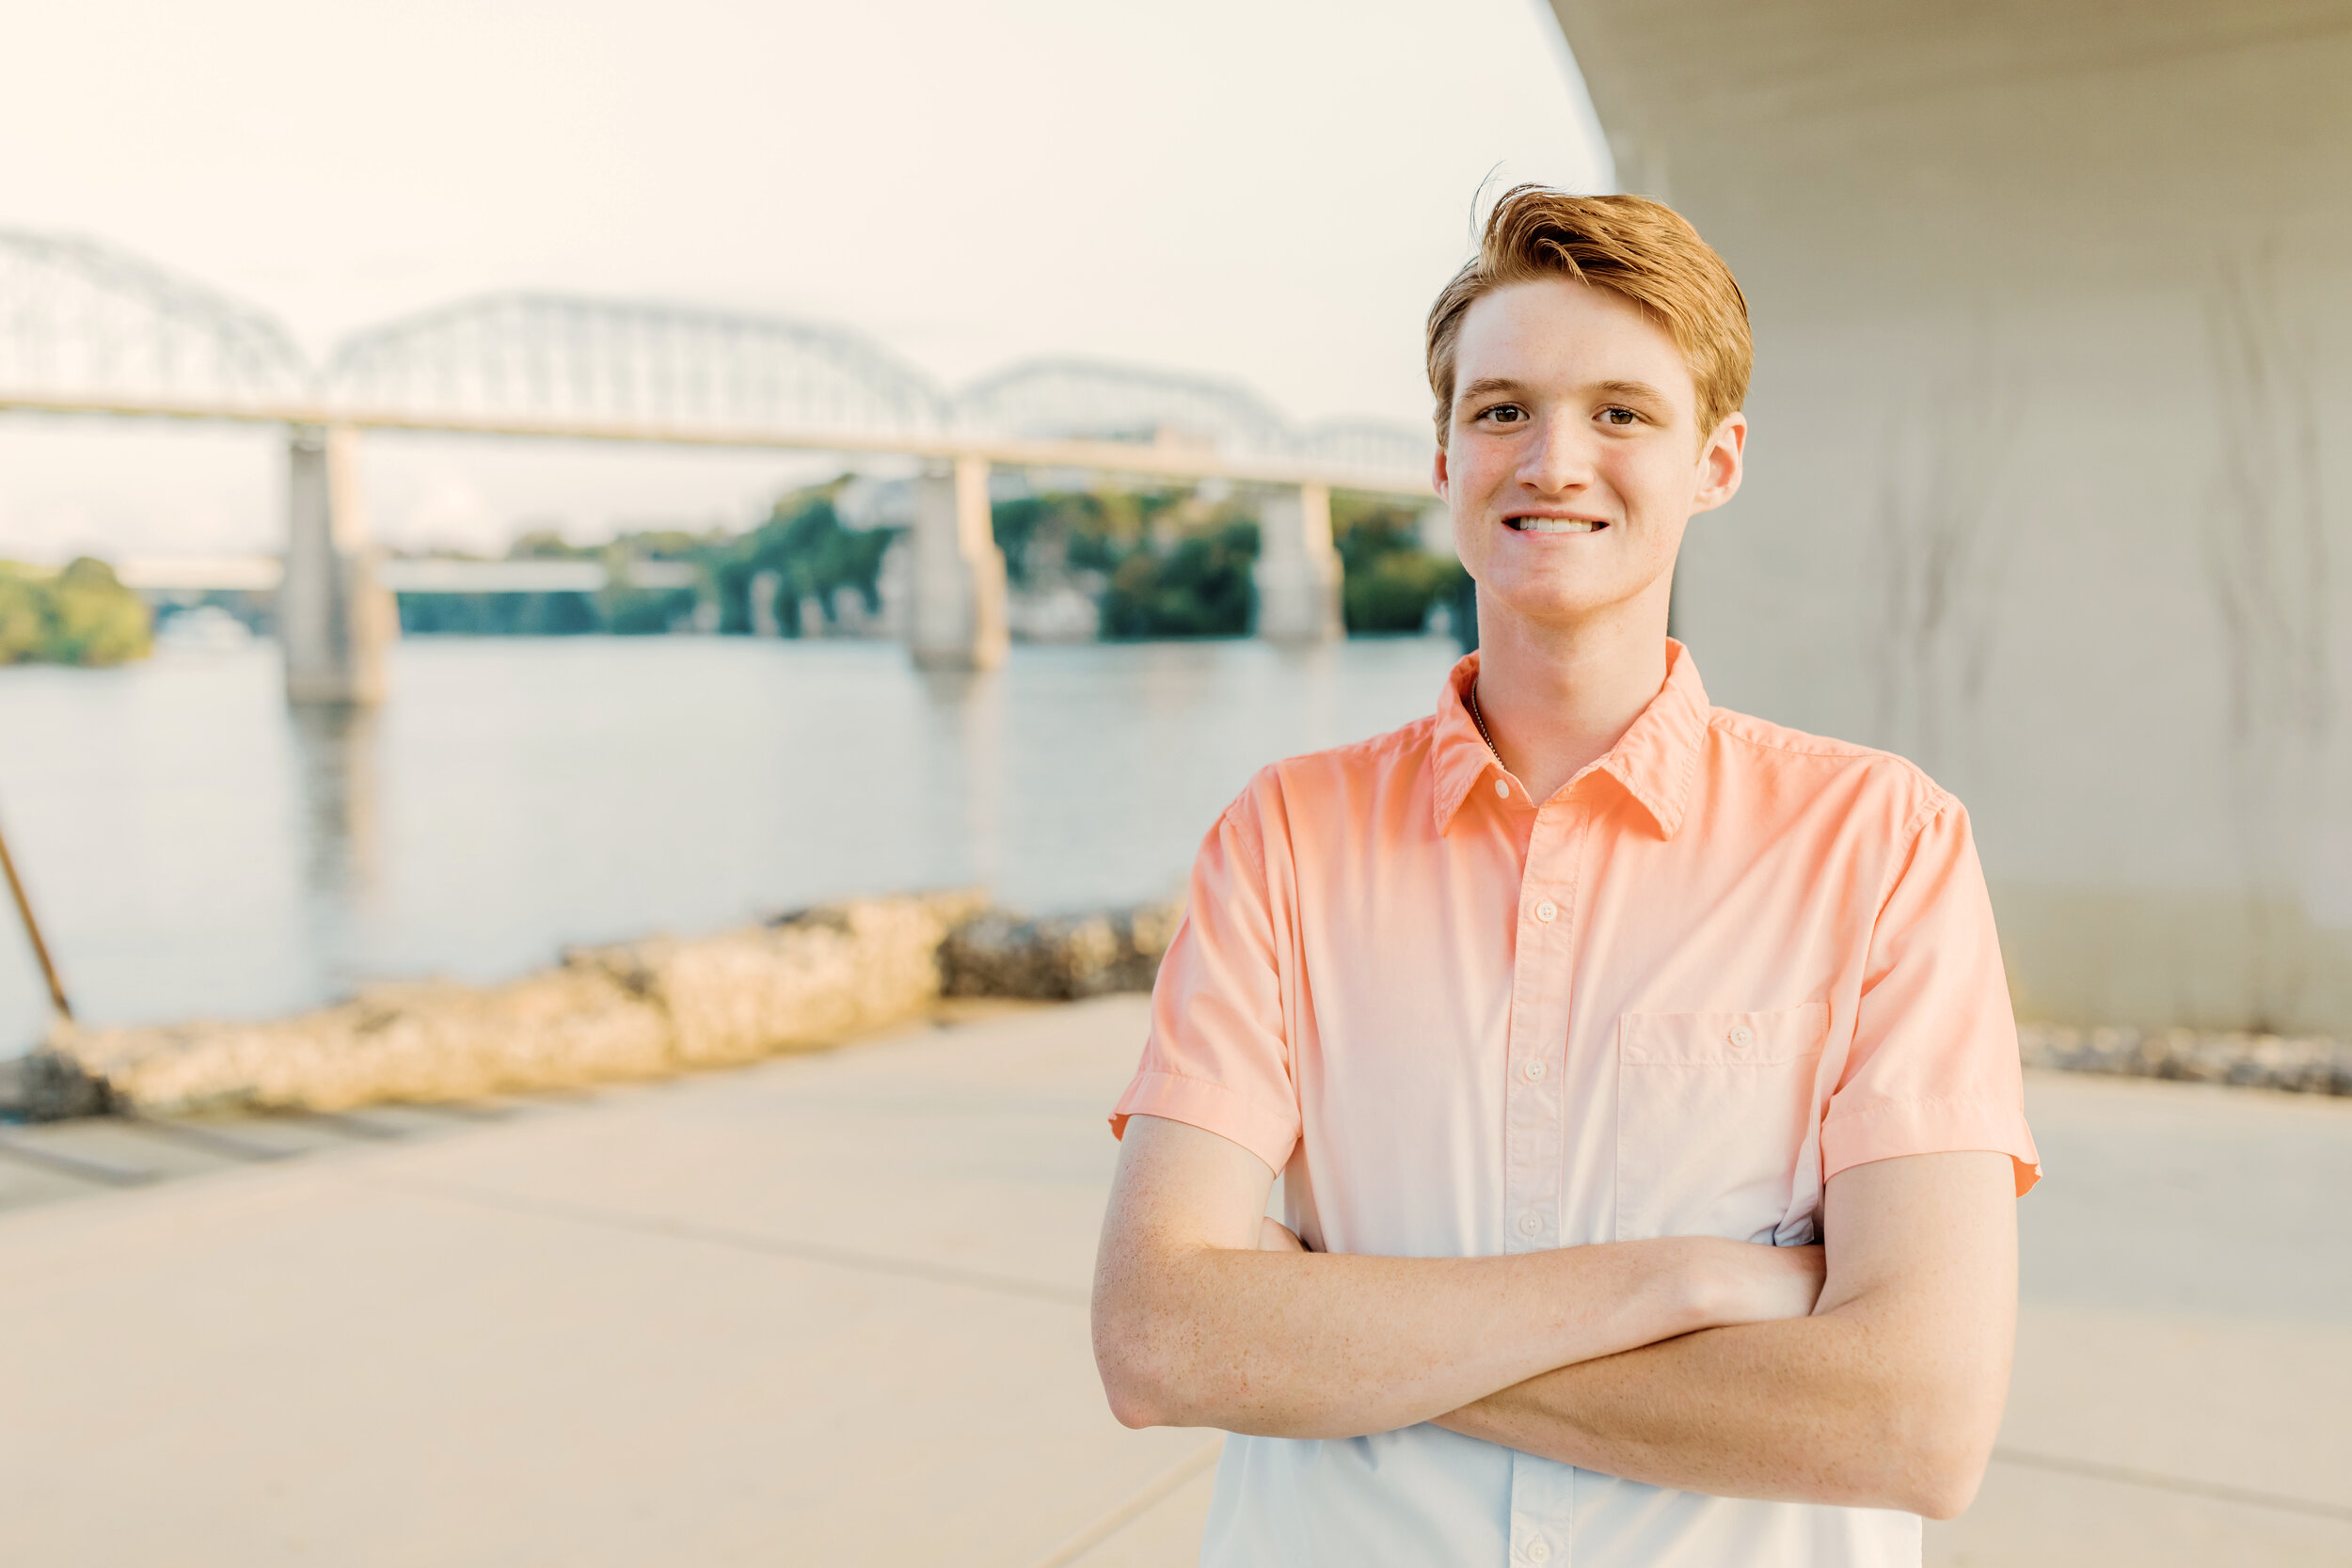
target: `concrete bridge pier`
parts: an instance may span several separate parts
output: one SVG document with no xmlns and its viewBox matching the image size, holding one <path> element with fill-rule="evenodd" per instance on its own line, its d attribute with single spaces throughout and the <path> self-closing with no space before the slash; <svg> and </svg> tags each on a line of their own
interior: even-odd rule
<svg viewBox="0 0 2352 1568">
<path fill-rule="evenodd" d="M 1270 641 L 1311 644 L 1344 636 L 1341 599 L 1342 566 L 1332 540 L 1328 486 L 1311 483 L 1276 489 L 1267 496 L 1260 512 L 1261 546 L 1254 575 L 1258 596 L 1258 633 Z"/>
<path fill-rule="evenodd" d="M 2352 1035 L 2352 0 L 2042 0 L 1899 8 L 1851 1 L 1551 0 L 1630 188 L 1669 195 L 1734 268 L 1752 309 L 1756 358 L 1746 483 L 1730 510 L 1695 519 L 1679 557 L 1673 616 L 1721 704 L 1907 754 L 1968 804 L 2020 1016 L 2060 1022 Z"/>
<path fill-rule="evenodd" d="M 278 604 L 278 633 L 284 657 L 287 696 L 294 703 L 373 705 L 385 694 L 385 649 L 398 630 L 392 596 L 378 583 L 359 494 L 356 460 L 357 433 L 348 427 L 296 426 L 290 433 L 287 552 Z"/>
<path fill-rule="evenodd" d="M 917 482 L 913 556 L 914 575 L 909 641 L 915 663 L 924 668 L 977 670 L 994 669 L 1004 661 L 1009 646 L 1006 563 L 993 539 L 987 458 L 966 455 L 929 468 Z"/>
</svg>

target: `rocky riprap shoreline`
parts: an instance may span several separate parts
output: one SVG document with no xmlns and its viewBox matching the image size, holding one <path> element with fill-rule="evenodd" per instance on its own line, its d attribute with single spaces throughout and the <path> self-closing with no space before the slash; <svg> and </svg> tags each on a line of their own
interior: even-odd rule
<svg viewBox="0 0 2352 1568">
<path fill-rule="evenodd" d="M 2239 1085 L 2304 1093 L 2352 1096 L 2352 1043 L 2325 1037 L 2175 1029 L 2146 1030 L 2120 1027 L 2078 1028 L 2028 1022 L 2019 1026 L 2021 1057 L 2026 1066 L 2071 1071 Z"/>
<path fill-rule="evenodd" d="M 213 1112 L 342 1111 L 380 1102 L 445 1102 L 621 1080 L 656 1078 L 817 1047 L 924 1016 L 945 996 L 1062 1000 L 1149 986 L 1182 911 L 1164 904 L 1060 920 L 1028 920 L 993 908 L 977 893 L 858 899 L 697 940 L 666 938 L 570 950 L 557 967 L 490 987 L 435 981 L 369 986 L 347 1003 L 286 1019 L 93 1030 L 61 1026 L 18 1070 L 15 1112 L 36 1121 L 121 1111 L 160 1117 Z"/>
<path fill-rule="evenodd" d="M 158 1117 L 214 1112 L 339 1111 L 385 1102 L 435 1103 L 667 1075 L 823 1046 L 926 1015 L 945 998 L 993 997 L 1054 1002 L 1150 988 L 1183 913 L 1180 904 L 1153 904 L 1092 914 L 1034 920 L 993 906 L 976 892 L 850 900 L 704 939 L 654 939 L 571 950 L 556 967 L 496 986 L 429 982 L 370 986 L 347 1003 L 286 1019 L 91 1030 L 64 1026 L 17 1068 L 14 1114 L 40 1120 L 120 1111 Z M 2026 1066 L 2352 1096 L 2352 1044 L 2323 1038 L 2172 1030 L 2084 1029 L 2028 1023 L 2018 1030 Z"/>
<path fill-rule="evenodd" d="M 1166 903 L 1094 914 L 1034 920 L 1001 910 L 988 910 L 954 927 L 941 947 L 942 990 L 948 996 L 1006 997 L 1037 1000 L 1070 1000 L 1119 991 L 1149 991 L 1184 911 L 1180 903 Z"/>
</svg>

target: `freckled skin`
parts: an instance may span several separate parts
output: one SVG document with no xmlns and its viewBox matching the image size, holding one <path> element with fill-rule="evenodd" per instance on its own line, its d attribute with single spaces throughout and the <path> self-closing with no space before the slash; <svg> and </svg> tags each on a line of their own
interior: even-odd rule
<svg viewBox="0 0 2352 1568">
<path fill-rule="evenodd" d="M 1437 456 L 1436 485 L 1453 512 L 1457 550 L 1486 600 L 1518 618 L 1558 629 L 1664 591 L 1688 517 L 1723 505 L 1739 487 L 1746 425 L 1736 412 L 1702 438 L 1696 425 L 1697 388 L 1666 332 L 1624 295 L 1559 277 L 1505 286 L 1475 301 L 1465 314 L 1456 346 L 1455 403 L 1446 448 Z M 1585 518 L 1608 525 L 1589 534 L 1515 531 L 1505 519 L 1531 515 Z"/>
</svg>

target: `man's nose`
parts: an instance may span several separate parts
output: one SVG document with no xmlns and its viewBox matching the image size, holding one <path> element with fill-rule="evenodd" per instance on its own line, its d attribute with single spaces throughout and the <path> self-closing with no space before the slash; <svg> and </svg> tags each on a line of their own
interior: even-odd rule
<svg viewBox="0 0 2352 1568">
<path fill-rule="evenodd" d="M 1522 485 L 1539 494 L 1555 495 L 1579 488 L 1590 483 L 1593 471 L 1592 455 L 1586 435 L 1575 420 L 1547 417 L 1536 433 L 1536 437 L 1526 449 L 1517 476 Z"/>
</svg>

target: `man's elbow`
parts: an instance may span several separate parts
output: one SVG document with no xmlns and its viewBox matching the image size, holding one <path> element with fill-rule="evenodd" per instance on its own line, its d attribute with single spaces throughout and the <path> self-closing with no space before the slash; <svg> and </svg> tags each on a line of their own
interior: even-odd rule
<svg viewBox="0 0 2352 1568">
<path fill-rule="evenodd" d="M 1104 1370 L 1104 1385 L 1109 1407 L 1115 1418 L 1124 1427 L 1135 1430 L 1171 1424 L 1167 1418 L 1164 1405 L 1148 1390 L 1118 1378 Z"/>
<path fill-rule="evenodd" d="M 2000 1413 L 1998 1404 L 1963 1394 L 1955 1397 L 1898 1400 L 1887 1413 L 1877 1449 L 1882 1458 L 1878 1487 L 1882 1504 L 1937 1520 L 1949 1520 L 1963 1513 L 1975 1500 L 1990 1459 Z"/>
<path fill-rule="evenodd" d="M 1098 1370 L 1111 1413 L 1121 1425 L 1133 1430 L 1178 1423 L 1173 1418 L 1173 1403 L 1163 1380 L 1127 1358 L 1105 1355 L 1098 1347 Z"/>
<path fill-rule="evenodd" d="M 1097 1368 L 1112 1415 L 1124 1426 L 1132 1429 L 1193 1423 L 1186 1421 L 1174 1358 L 1164 1352 L 1164 1325 L 1155 1323 L 1149 1313 L 1108 1311 L 1098 1302 L 1094 1325 L 1094 1346 Z"/>
<path fill-rule="evenodd" d="M 1943 1521 L 1956 1518 L 1974 1502 L 1989 1461 L 1989 1446 L 1982 1449 L 1972 1447 L 1963 1451 L 1955 1447 L 1948 1452 L 1927 1452 L 1916 1456 L 1905 1489 L 1909 1495 L 1901 1501 L 1902 1508 L 1930 1519 Z"/>
</svg>

